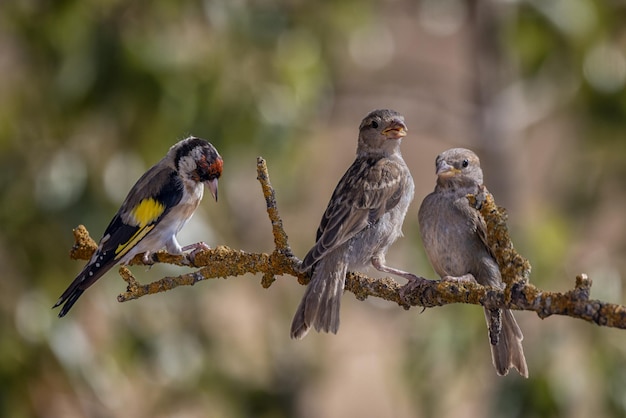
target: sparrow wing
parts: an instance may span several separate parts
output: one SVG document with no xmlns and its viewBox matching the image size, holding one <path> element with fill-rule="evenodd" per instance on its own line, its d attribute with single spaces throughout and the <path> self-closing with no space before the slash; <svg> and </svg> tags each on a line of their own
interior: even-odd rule
<svg viewBox="0 0 626 418">
<path fill-rule="evenodd" d="M 371 225 L 375 224 L 384 214 L 398 204 L 407 181 L 402 174 L 402 168 L 398 163 L 386 158 L 358 158 L 343 176 L 336 188 L 324 214 L 317 232 L 316 244 L 304 258 L 302 269 L 307 270 L 318 260 L 328 253 L 352 238 L 359 232 Z"/>
<path fill-rule="evenodd" d="M 468 194 L 478 195 L 480 193 L 489 193 L 485 187 L 476 185 L 460 192 L 460 196 L 454 201 L 454 205 L 462 215 L 463 219 L 467 219 L 467 224 L 463 224 L 470 226 L 472 230 L 476 235 L 479 241 L 478 245 L 482 246 L 495 261 L 496 259 L 495 254 L 488 243 L 486 222 L 479 210 L 470 204 L 467 198 Z"/>
<path fill-rule="evenodd" d="M 496 261 L 495 253 L 489 244 L 487 236 L 487 227 L 486 222 L 479 210 L 473 207 L 470 207 L 471 211 L 472 224 L 476 226 L 476 232 L 480 240 L 491 256 Z M 483 193 L 488 194 L 491 192 L 489 192 L 484 185 L 480 187 L 478 192 L 473 194 Z"/>
</svg>

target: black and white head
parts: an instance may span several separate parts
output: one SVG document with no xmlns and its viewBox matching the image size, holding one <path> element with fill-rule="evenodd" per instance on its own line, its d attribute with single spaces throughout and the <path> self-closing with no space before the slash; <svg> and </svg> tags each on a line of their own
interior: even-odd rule
<svg viewBox="0 0 626 418">
<path fill-rule="evenodd" d="M 218 180 L 221 175 L 223 166 L 223 160 L 213 145 L 207 141 L 203 139 L 195 137 L 189 137 L 172 146 L 169 152 L 174 157 L 174 166 L 177 171 L 183 180 L 198 183 L 204 183 L 208 188 L 215 199 L 217 200 L 218 194 Z"/>
<path fill-rule="evenodd" d="M 457 186 L 483 184 L 483 175 L 478 156 L 473 151 L 463 148 L 454 148 L 443 152 L 436 157 L 436 168 L 437 182 L 440 186 L 447 187 L 453 187 Z"/>
<path fill-rule="evenodd" d="M 406 136 L 408 129 L 402 115 L 395 111 L 387 109 L 381 109 L 370 112 L 362 121 L 359 128 L 359 136 L 357 154 L 380 153 L 388 155 L 396 151 L 399 147 L 402 138 Z"/>
</svg>

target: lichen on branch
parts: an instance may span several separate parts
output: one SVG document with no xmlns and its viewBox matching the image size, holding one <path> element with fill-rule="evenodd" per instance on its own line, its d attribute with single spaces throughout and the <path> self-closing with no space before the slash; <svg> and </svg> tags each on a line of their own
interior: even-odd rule
<svg viewBox="0 0 626 418">
<path fill-rule="evenodd" d="M 430 307 L 459 303 L 481 305 L 489 309 L 500 308 L 533 311 L 542 319 L 552 315 L 562 315 L 581 319 L 604 326 L 626 329 L 626 306 L 589 299 L 592 282 L 585 274 L 578 275 L 573 289 L 564 293 L 544 291 L 529 283 L 531 266 L 529 262 L 514 249 L 506 223 L 507 216 L 504 209 L 497 207 L 491 194 L 485 189 L 476 196 L 468 196 L 470 203 L 480 210 L 487 224 L 488 240 L 501 270 L 503 280 L 507 285 L 504 291 L 470 282 L 457 282 L 434 280 L 424 282 L 401 296 L 401 285 L 391 278 L 372 278 L 357 272 L 348 272 L 345 288 L 361 301 L 371 296 L 394 302 L 407 309 L 411 306 Z M 233 249 L 221 245 L 198 253 L 191 262 L 186 255 L 172 255 L 162 251 L 154 253 L 152 258 L 154 262 L 196 267 L 195 271 L 177 276 L 163 278 L 147 284 L 140 284 L 125 265 L 120 268 L 120 274 L 127 283 L 127 290 L 118 296 L 118 301 L 123 302 L 147 295 L 163 292 L 185 285 L 193 285 L 202 280 L 240 276 L 249 273 L 262 275 L 261 285 L 266 288 L 272 285 L 276 276 L 286 275 L 296 277 L 301 284 L 307 284 L 309 280 L 308 274 L 299 272 L 301 261 L 292 254 L 279 212 L 274 189 L 271 185 L 265 159 L 258 157 L 257 162 L 257 178 L 261 185 L 268 216 L 271 222 L 275 249 L 270 253 L 251 253 Z M 74 231 L 75 242 L 70 253 L 72 259 L 89 260 L 97 246 L 84 226 L 80 225 Z M 142 255 L 137 255 L 128 265 L 143 264 Z"/>
</svg>

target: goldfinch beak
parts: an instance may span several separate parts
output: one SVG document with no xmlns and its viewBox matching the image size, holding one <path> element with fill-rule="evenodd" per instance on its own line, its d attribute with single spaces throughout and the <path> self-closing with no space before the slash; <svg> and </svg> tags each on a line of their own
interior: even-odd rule
<svg viewBox="0 0 626 418">
<path fill-rule="evenodd" d="M 218 180 L 216 177 L 215 179 L 206 181 L 205 184 L 208 188 L 212 195 L 216 201 L 217 203 L 218 197 Z"/>
<path fill-rule="evenodd" d="M 438 177 L 447 178 L 452 177 L 460 172 L 461 171 L 448 164 L 445 160 L 442 160 L 438 162 L 436 170 L 436 174 Z"/>
</svg>

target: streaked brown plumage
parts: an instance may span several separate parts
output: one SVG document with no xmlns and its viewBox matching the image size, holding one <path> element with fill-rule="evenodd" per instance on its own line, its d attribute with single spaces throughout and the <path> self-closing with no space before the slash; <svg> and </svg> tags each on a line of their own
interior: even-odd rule
<svg viewBox="0 0 626 418">
<path fill-rule="evenodd" d="M 400 152 L 401 138 L 405 136 L 407 129 L 402 116 L 393 110 L 375 110 L 366 116 L 360 124 L 356 159 L 338 183 L 323 216 L 317 232 L 316 243 L 303 260 L 302 271 L 312 270 L 312 277 L 292 322 L 291 338 L 302 339 L 312 326 L 318 331 L 337 333 L 339 326 L 339 313 L 346 272 L 364 267 L 371 264 L 380 271 L 417 279 L 413 274 L 385 266 L 385 255 L 389 246 L 402 235 L 401 228 L 409 204 L 413 198 L 414 188 L 413 180 Z"/>
<path fill-rule="evenodd" d="M 445 151 L 436 158 L 437 184 L 434 191 L 425 198 L 420 207 L 418 217 L 422 238 L 427 255 L 434 269 L 441 277 L 449 280 L 473 278 L 480 284 L 499 288 L 504 288 L 499 268 L 486 239 L 486 224 L 479 211 L 470 206 L 467 195 L 479 193 L 483 184 L 483 176 L 478 157 L 470 150 L 458 148 Z M 528 377 L 527 366 L 521 342 L 524 337 L 510 310 L 494 311 L 485 310 L 486 321 L 491 331 L 501 319 L 501 334 L 490 335 L 492 359 L 498 375 L 506 375 L 511 367 L 516 368 L 522 376 Z"/>
</svg>

